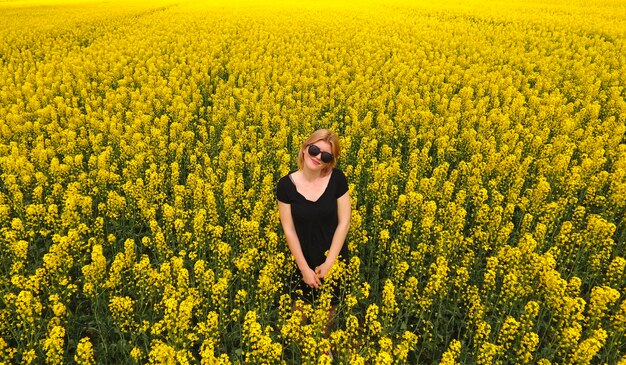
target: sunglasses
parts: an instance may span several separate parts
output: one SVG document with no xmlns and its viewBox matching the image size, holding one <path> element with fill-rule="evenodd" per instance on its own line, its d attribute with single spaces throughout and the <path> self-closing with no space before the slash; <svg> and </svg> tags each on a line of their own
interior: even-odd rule
<svg viewBox="0 0 626 365">
<path fill-rule="evenodd" d="M 308 152 L 310 156 L 314 157 L 320 154 L 321 152 L 321 159 L 324 163 L 328 163 L 332 162 L 334 158 L 332 154 L 328 152 L 322 152 L 319 147 L 313 144 L 309 144 L 311 145 L 308 145 Z"/>
</svg>

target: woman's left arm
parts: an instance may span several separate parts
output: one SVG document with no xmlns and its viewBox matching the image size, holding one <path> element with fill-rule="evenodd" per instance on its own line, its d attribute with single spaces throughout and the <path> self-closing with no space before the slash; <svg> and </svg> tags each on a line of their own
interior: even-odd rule
<svg viewBox="0 0 626 365">
<path fill-rule="evenodd" d="M 335 262 L 345 242 L 346 237 L 349 230 L 351 215 L 351 208 L 349 192 L 346 193 L 337 199 L 338 215 L 338 224 L 334 233 L 329 252 L 324 263 L 316 268 L 315 270 L 318 277 L 322 278 L 326 276 Z"/>
</svg>

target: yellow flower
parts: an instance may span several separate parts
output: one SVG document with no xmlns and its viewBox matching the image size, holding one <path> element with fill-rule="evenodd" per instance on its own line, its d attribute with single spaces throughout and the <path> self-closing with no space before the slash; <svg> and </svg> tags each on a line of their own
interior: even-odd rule
<svg viewBox="0 0 626 365">
<path fill-rule="evenodd" d="M 86 295 L 93 296 L 98 288 L 103 285 L 103 281 L 106 275 L 106 259 L 103 253 L 103 249 L 101 245 L 97 244 L 92 247 L 91 258 L 92 262 L 81 269 L 84 276 L 84 284 L 83 289 Z"/>
<path fill-rule="evenodd" d="M 501 348 L 498 346 L 489 342 L 484 342 L 481 346 L 478 353 L 477 362 L 479 364 L 498 364 L 502 361 L 497 360 L 501 352 Z"/>
<path fill-rule="evenodd" d="M 33 322 L 37 316 L 41 315 L 42 307 L 37 297 L 34 296 L 32 292 L 28 291 L 21 291 L 18 295 L 16 299 L 16 308 L 20 318 L 25 322 Z"/>
<path fill-rule="evenodd" d="M 607 270 L 606 277 L 606 281 L 608 286 L 614 287 L 619 287 L 620 283 L 623 279 L 626 272 L 626 261 L 623 257 L 617 256 L 612 261 Z"/>
<path fill-rule="evenodd" d="M 492 256 L 487 258 L 487 265 L 484 276 L 484 280 L 483 291 L 486 293 L 490 293 L 495 289 L 496 269 L 498 265 L 498 258 Z"/>
<path fill-rule="evenodd" d="M 4 339 L 0 338 L 0 361 L 3 362 L 9 363 L 13 358 L 15 354 L 16 350 L 14 348 L 10 348 Z"/>
<path fill-rule="evenodd" d="M 177 353 L 175 349 L 159 340 L 153 340 L 151 344 L 151 349 L 148 356 L 149 358 L 149 364 L 177 364 Z"/>
<path fill-rule="evenodd" d="M 245 316 L 242 338 L 245 348 L 245 361 L 255 363 L 263 362 L 264 363 L 276 363 L 281 359 L 283 350 L 281 344 L 272 341 L 271 336 L 270 338 L 271 327 L 266 327 L 264 331 L 261 326 L 257 321 L 256 311 L 249 311 Z"/>
<path fill-rule="evenodd" d="M 50 331 L 47 337 L 43 342 L 42 347 L 46 354 L 46 364 L 62 364 L 64 356 L 64 347 L 65 329 L 60 326 L 53 326 Z"/>
<path fill-rule="evenodd" d="M 52 294 L 54 295 L 50 295 L 49 300 L 51 304 L 51 307 L 52 311 L 56 317 L 63 317 L 66 313 L 66 306 L 62 303 L 60 301 L 60 296 L 56 294 Z"/>
<path fill-rule="evenodd" d="M 395 294 L 395 289 L 393 284 L 391 280 L 387 279 L 383 288 L 382 299 L 382 309 L 383 314 L 390 318 L 399 311 L 398 305 L 396 301 Z"/>
<path fill-rule="evenodd" d="M 374 364 L 379 365 L 390 365 L 394 363 L 393 358 L 388 352 L 382 351 L 377 354 Z"/>
<path fill-rule="evenodd" d="M 586 339 L 579 343 L 572 356 L 573 363 L 582 364 L 586 364 L 590 363 L 592 359 L 596 356 L 599 350 L 603 347 L 608 336 L 607 332 L 603 329 L 599 329 L 592 332 L 591 337 Z"/>
<path fill-rule="evenodd" d="M 372 336 L 376 336 L 381 332 L 382 328 L 381 324 L 378 320 L 379 307 L 375 304 L 370 304 L 366 311 L 365 322 L 365 327 Z"/>
<path fill-rule="evenodd" d="M 124 332 L 126 331 L 130 331 L 133 325 L 134 321 L 133 317 L 134 309 L 134 301 L 132 298 L 125 296 L 113 296 L 110 301 L 108 306 L 115 324 L 120 327 L 120 330 Z"/>
<path fill-rule="evenodd" d="M 141 362 L 141 361 L 144 357 L 142 350 L 137 347 L 133 347 L 133 348 L 130 353 L 131 358 L 136 362 Z"/>
<path fill-rule="evenodd" d="M 22 355 L 22 363 L 25 364 L 34 364 L 37 359 L 37 355 L 35 350 L 33 349 L 27 349 Z"/>
<path fill-rule="evenodd" d="M 518 329 L 520 325 L 518 321 L 514 318 L 510 316 L 507 316 L 498 334 L 497 344 L 501 346 L 503 351 L 507 351 L 509 347 L 518 336 Z"/>
<path fill-rule="evenodd" d="M 456 360 L 458 357 L 460 353 L 461 349 L 461 343 L 457 340 L 452 340 L 447 350 L 443 353 L 442 358 L 440 364 L 443 365 L 452 365 L 457 364 Z"/>
<path fill-rule="evenodd" d="M 533 354 L 537 348 L 539 341 L 539 336 L 534 332 L 528 332 L 523 335 L 519 346 L 517 350 L 517 356 L 521 364 L 530 364 L 533 358 Z"/>
<path fill-rule="evenodd" d="M 90 365 L 95 364 L 93 349 L 91 342 L 88 337 L 84 337 L 79 341 L 74 358 L 77 364 L 82 365 Z"/>
<path fill-rule="evenodd" d="M 285 258 L 284 253 L 277 253 L 269 259 L 266 265 L 260 271 L 257 284 L 259 298 L 261 302 L 269 302 L 282 287 L 281 270 L 284 264 Z"/>
<path fill-rule="evenodd" d="M 402 363 L 406 361 L 409 353 L 409 351 L 413 350 L 418 341 L 418 336 L 410 331 L 405 331 L 402 335 L 402 340 L 394 347 L 393 354 L 397 362 Z"/>
<path fill-rule="evenodd" d="M 353 308 L 357 305 L 358 302 L 356 296 L 353 294 L 348 294 L 345 299 L 344 301 L 348 310 L 352 309 Z"/>
<path fill-rule="evenodd" d="M 592 288 L 590 300 L 588 309 L 590 326 L 593 327 L 599 324 L 600 321 L 606 316 L 608 308 L 614 304 L 620 297 L 620 293 L 619 291 L 607 286 L 597 286 Z"/>
</svg>

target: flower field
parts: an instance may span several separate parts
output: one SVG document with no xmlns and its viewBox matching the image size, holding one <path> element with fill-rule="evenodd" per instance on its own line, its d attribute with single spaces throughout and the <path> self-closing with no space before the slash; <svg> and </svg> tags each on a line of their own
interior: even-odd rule
<svg viewBox="0 0 626 365">
<path fill-rule="evenodd" d="M 626 4 L 621 0 L 583 1 L 354 1 L 260 2 L 243 0 L 195 2 L 49 1 L 0 1 L 0 363 L 13 364 L 542 364 L 626 364 Z M 341 279 L 342 296 L 332 333 L 323 334 L 331 298 L 324 289 L 314 305 L 303 305 L 308 321 L 303 324 L 289 293 L 301 278 L 281 232 L 274 190 L 277 179 L 296 168 L 296 154 L 301 142 L 316 128 L 328 128 L 340 134 L 343 150 L 337 164 L 348 177 L 352 207 L 351 226 L 347 241 L 352 257 L 334 266 L 330 280 Z"/>
</svg>

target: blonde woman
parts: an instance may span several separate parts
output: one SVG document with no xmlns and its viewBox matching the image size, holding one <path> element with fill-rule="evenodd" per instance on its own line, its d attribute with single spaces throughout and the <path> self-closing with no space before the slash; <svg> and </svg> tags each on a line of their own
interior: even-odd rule
<svg viewBox="0 0 626 365">
<path fill-rule="evenodd" d="M 339 136 L 326 129 L 320 129 L 311 134 L 300 147 L 298 154 L 298 170 L 283 177 L 277 183 L 276 192 L 281 223 L 287 243 L 302 276 L 301 287 L 305 301 L 312 302 L 324 282 L 324 278 L 340 256 L 347 259 L 348 251 L 345 242 L 350 222 L 351 208 L 347 180 L 342 171 L 335 167 L 340 153 Z M 338 302 L 338 288 L 335 287 L 331 304 L 335 307 Z"/>
</svg>

